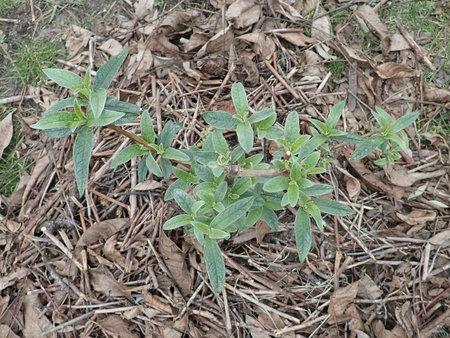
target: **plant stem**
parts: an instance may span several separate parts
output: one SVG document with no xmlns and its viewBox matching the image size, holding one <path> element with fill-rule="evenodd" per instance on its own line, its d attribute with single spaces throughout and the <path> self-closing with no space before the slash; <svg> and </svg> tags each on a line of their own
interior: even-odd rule
<svg viewBox="0 0 450 338">
<path fill-rule="evenodd" d="M 242 168 L 237 165 L 232 165 L 230 166 L 223 166 L 226 175 L 232 177 L 236 178 L 245 177 L 266 177 L 285 176 L 289 176 L 289 170 L 285 169 L 278 169 L 274 168 L 266 169 L 248 169 Z"/>
<path fill-rule="evenodd" d="M 110 125 L 112 124 L 106 126 L 106 127 L 115 131 L 142 145 L 144 146 L 153 152 L 157 152 L 156 149 L 155 149 L 149 145 L 146 141 L 139 137 L 115 125 Z"/>
</svg>

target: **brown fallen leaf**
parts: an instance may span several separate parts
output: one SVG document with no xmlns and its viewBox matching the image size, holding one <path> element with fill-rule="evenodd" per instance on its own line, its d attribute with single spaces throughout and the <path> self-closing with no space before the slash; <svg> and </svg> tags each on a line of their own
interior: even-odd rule
<svg viewBox="0 0 450 338">
<path fill-rule="evenodd" d="M 269 335 L 263 331 L 264 329 L 263 327 L 256 319 L 249 315 L 246 315 L 245 319 L 245 323 L 248 325 L 251 336 L 251 337 L 256 338 L 270 338 L 270 335 Z"/>
<path fill-rule="evenodd" d="M 362 297 L 362 298 L 374 300 L 379 298 L 381 297 L 383 293 L 381 290 L 371 278 L 366 274 L 359 280 L 358 291 L 358 296 Z"/>
<path fill-rule="evenodd" d="M 45 155 L 39 158 L 36 162 L 31 175 L 28 181 L 23 194 L 22 197 L 22 204 L 25 205 L 25 203 L 28 197 L 28 195 L 35 186 L 35 183 L 47 176 L 48 175 L 42 175 L 43 172 L 47 167 L 50 163 L 50 159 L 47 153 Z"/>
<path fill-rule="evenodd" d="M 340 288 L 334 291 L 330 298 L 330 303 L 328 309 L 328 313 L 332 316 L 337 318 L 342 317 L 345 313 L 350 303 L 353 302 L 357 295 L 359 282 L 355 282 L 345 287 Z"/>
<path fill-rule="evenodd" d="M 97 48 L 107 53 L 111 56 L 115 56 L 120 53 L 123 49 L 122 45 L 116 40 L 114 39 L 109 39 L 106 41 Z"/>
<path fill-rule="evenodd" d="M 390 45 L 390 36 L 389 31 L 387 27 L 379 18 L 377 14 L 371 6 L 364 5 L 353 11 L 354 13 L 359 19 L 363 20 L 366 25 L 370 28 L 381 41 L 381 46 L 384 55 L 389 51 Z"/>
<path fill-rule="evenodd" d="M 96 242 L 101 239 L 105 240 L 119 231 L 129 222 L 129 218 L 117 218 L 103 221 L 95 224 L 91 227 L 81 236 L 76 245 L 78 247 L 84 246 L 88 246 Z"/>
<path fill-rule="evenodd" d="M 405 332 L 400 325 L 396 325 L 393 330 L 387 330 L 384 326 L 381 320 L 375 320 L 372 325 L 373 331 L 376 338 L 404 338 L 405 336 Z"/>
<path fill-rule="evenodd" d="M 332 27 L 330 19 L 328 15 L 326 15 L 327 12 L 322 7 L 318 7 L 314 15 L 311 30 L 312 37 L 315 37 L 325 42 L 316 43 L 315 46 L 316 52 L 324 59 L 336 59 L 336 56 L 330 55 L 330 48 L 326 45 L 326 41 L 332 39 L 333 35 Z"/>
<path fill-rule="evenodd" d="M 261 220 L 258 220 L 256 223 L 255 227 L 255 231 L 257 243 L 261 243 L 263 240 L 264 236 L 272 230 L 269 225 L 265 222 Z"/>
<path fill-rule="evenodd" d="M 397 217 L 408 224 L 413 226 L 417 225 L 422 226 L 426 225 L 426 222 L 430 221 L 435 220 L 437 214 L 435 211 L 431 210 L 417 209 L 413 209 L 410 213 L 406 214 L 403 214 L 396 212 Z"/>
<path fill-rule="evenodd" d="M 441 232 L 432 237 L 428 240 L 429 243 L 436 246 L 440 246 L 442 249 L 446 248 L 450 246 L 450 230 L 445 230 Z"/>
<path fill-rule="evenodd" d="M 228 8 L 226 12 L 225 17 L 227 21 L 233 21 L 235 28 L 244 28 L 250 26 L 258 21 L 262 13 L 262 9 L 259 4 L 255 4 L 255 0 L 237 0 L 231 4 Z"/>
<path fill-rule="evenodd" d="M 233 31 L 230 24 L 226 29 L 221 29 L 203 45 L 203 46 L 197 53 L 195 57 L 200 58 L 206 55 L 211 54 L 220 53 L 224 51 L 228 51 L 233 41 L 234 35 Z"/>
<path fill-rule="evenodd" d="M 416 77 L 420 74 L 418 71 L 409 67 L 405 65 L 392 62 L 387 62 L 376 67 L 375 70 L 378 75 L 383 79 L 389 79 L 393 78 L 397 79 L 411 77 Z"/>
<path fill-rule="evenodd" d="M 253 51 L 260 56 L 263 60 L 269 60 L 272 56 L 276 49 L 275 44 L 270 37 L 266 36 L 261 30 L 256 30 L 254 32 L 237 37 L 237 39 L 245 41 L 251 43 Z"/>
<path fill-rule="evenodd" d="M 133 190 L 139 191 L 143 191 L 147 190 L 152 191 L 158 189 L 159 189 L 162 187 L 162 183 L 154 180 L 147 180 L 143 182 L 141 182 L 139 183 L 134 186 Z"/>
<path fill-rule="evenodd" d="M 96 291 L 101 293 L 108 297 L 114 297 L 129 296 L 130 294 L 126 289 L 123 284 L 117 281 L 112 275 L 110 271 L 103 267 L 97 267 L 99 268 L 89 270 L 90 280 L 93 287 Z"/>
<path fill-rule="evenodd" d="M 316 40 L 307 36 L 303 33 L 303 29 L 299 29 L 295 31 L 283 32 L 275 32 L 275 36 L 276 35 L 287 41 L 292 44 L 298 47 L 304 47 L 310 44 L 315 42 Z"/>
<path fill-rule="evenodd" d="M 346 189 L 350 199 L 353 201 L 356 201 L 361 191 L 361 185 L 359 181 L 352 175 L 346 170 L 337 166 L 336 167 L 340 172 L 344 174 L 344 181 L 346 185 Z"/>
<path fill-rule="evenodd" d="M 269 3 L 271 7 L 275 12 L 283 15 L 288 18 L 292 21 L 295 22 L 299 20 L 303 19 L 303 17 L 295 7 L 291 6 L 288 2 L 281 0 L 269 0 Z"/>
<path fill-rule="evenodd" d="M 390 45 L 389 52 L 393 52 L 398 51 L 411 49 L 410 45 L 409 44 L 405 38 L 400 34 L 396 33 L 394 33 L 391 37 L 391 41 Z"/>
<path fill-rule="evenodd" d="M 121 255 L 120 251 L 116 249 L 117 238 L 117 234 L 112 236 L 108 239 L 103 247 L 103 252 L 104 256 L 114 263 L 119 265 L 124 269 L 126 269 L 126 262 L 125 257 Z"/>
<path fill-rule="evenodd" d="M 384 169 L 387 177 L 392 184 L 403 187 L 407 187 L 411 186 L 416 182 L 420 180 L 427 179 L 444 175 L 448 172 L 446 169 L 441 169 L 431 172 L 416 172 L 408 173 L 407 169 L 403 167 L 391 166 L 386 166 Z"/>
<path fill-rule="evenodd" d="M 242 75 L 246 75 L 244 79 L 243 80 L 242 78 L 243 82 L 247 83 L 251 86 L 256 86 L 259 82 L 260 81 L 259 76 L 259 71 L 257 66 L 249 57 L 245 56 L 241 56 L 239 59 L 239 64 L 242 65 L 242 71 L 239 73 Z"/>
<path fill-rule="evenodd" d="M 0 325 L 0 338 L 20 338 L 19 336 L 15 334 L 9 326 L 5 325 Z"/>
<path fill-rule="evenodd" d="M 187 267 L 186 260 L 186 255 L 177 247 L 175 243 L 168 238 L 165 233 L 161 233 L 159 247 L 159 251 L 165 263 L 170 271 L 184 297 L 191 293 L 192 281 L 191 276 Z"/>
<path fill-rule="evenodd" d="M 174 312 L 170 305 L 164 302 L 160 297 L 149 292 L 145 290 L 143 290 L 144 297 L 144 301 L 151 306 L 164 312 L 169 314 L 173 314 Z"/>
<path fill-rule="evenodd" d="M 1 291 L 8 287 L 12 285 L 17 281 L 23 279 L 30 273 L 29 269 L 23 268 L 19 268 L 17 269 L 9 272 L 7 275 L 0 277 L 0 291 Z"/>
<path fill-rule="evenodd" d="M 140 20 L 142 19 L 153 12 L 154 2 L 155 1 L 143 0 L 139 0 L 134 3 L 134 12 L 137 19 Z"/>
<path fill-rule="evenodd" d="M 109 314 L 103 319 L 96 322 L 102 329 L 105 335 L 109 335 L 117 337 L 132 338 L 140 337 L 140 335 L 136 333 L 131 332 L 132 327 L 131 329 L 130 325 L 131 321 L 126 321 L 117 315 Z"/>
<path fill-rule="evenodd" d="M 202 47 L 209 39 L 210 38 L 207 34 L 200 30 L 196 29 L 195 28 L 189 39 L 180 39 L 180 42 L 183 43 L 184 47 L 184 52 L 188 53 L 198 49 Z"/>
<path fill-rule="evenodd" d="M 66 48 L 69 52 L 69 59 L 79 54 L 87 45 L 90 39 L 95 34 L 90 31 L 80 27 L 76 25 L 71 25 L 66 32 Z"/>
<path fill-rule="evenodd" d="M 446 103 L 450 102 L 450 89 L 440 88 L 430 84 L 426 84 L 424 90 L 424 100 L 433 102 L 437 102 L 446 104 Z"/>
<path fill-rule="evenodd" d="M 9 144 L 11 140 L 13 135 L 13 131 L 12 114 L 8 114 L 4 119 L 0 121 L 0 136 L 1 134 L 0 141 L 0 157 L 1 159 L 4 150 Z"/>
</svg>

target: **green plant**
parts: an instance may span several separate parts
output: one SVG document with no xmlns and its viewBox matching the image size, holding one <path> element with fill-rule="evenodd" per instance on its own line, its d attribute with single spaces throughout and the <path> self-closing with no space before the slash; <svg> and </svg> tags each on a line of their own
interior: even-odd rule
<svg viewBox="0 0 450 338">
<path fill-rule="evenodd" d="M 55 63 L 57 58 L 62 56 L 61 49 L 54 43 L 50 41 L 33 41 L 29 44 L 27 44 L 20 42 L 16 51 L 12 56 L 16 70 L 19 74 L 19 80 L 23 83 L 28 83 L 34 85 L 38 83 L 43 77 L 42 69 L 46 67 L 53 66 Z M 14 73 L 13 75 L 18 75 Z"/>
<path fill-rule="evenodd" d="M 75 175 L 80 195 L 84 193 L 88 178 L 89 163 L 94 141 L 93 127 L 108 126 L 136 142 L 122 150 L 112 161 L 113 168 L 136 157 L 141 157 L 138 169 L 140 180 L 145 179 L 149 171 L 153 174 L 168 179 L 174 174 L 177 179 L 165 192 L 164 200 L 174 199 L 184 212 L 166 221 L 163 230 L 171 230 L 183 227 L 203 246 L 205 263 L 213 289 L 217 292 L 221 291 L 225 283 L 225 267 L 218 241 L 228 239 L 234 232 L 243 232 L 261 219 L 276 231 L 278 227 L 278 217 L 275 211 L 289 206 L 295 213 L 294 230 L 300 261 L 305 260 L 312 244 L 311 218 L 323 230 L 322 213 L 341 216 L 354 213 L 351 208 L 334 200 L 319 197 L 334 191 L 334 186 L 320 183 L 314 176 L 325 172 L 329 142 L 340 141 L 360 144 L 355 153 L 357 159 L 366 155 L 378 147 L 392 158 L 392 147 L 398 143 L 404 147 L 403 129 L 417 117 L 417 113 L 409 114 L 387 127 L 387 113 L 381 113 L 379 108 L 374 112 L 376 119 L 382 126 L 380 133 L 368 139 L 337 130 L 336 125 L 343 112 L 345 101 L 340 101 L 331 110 L 325 123 L 311 118 L 311 135 L 301 135 L 298 112 L 291 112 L 287 117 L 283 128 L 274 127 L 277 116 L 274 110 L 267 109 L 250 114 L 246 93 L 242 83 L 232 84 L 231 95 L 237 113 L 233 115 L 224 111 L 208 111 L 203 114 L 204 121 L 216 128 L 202 141 L 200 146 L 181 150 L 170 147 L 181 126 L 168 121 L 160 134 L 156 135 L 148 111 L 143 111 L 140 121 L 141 135 L 128 133 L 116 125 L 135 118 L 140 111 L 136 106 L 115 100 L 106 94 L 106 89 L 126 57 L 126 49 L 99 69 L 92 86 L 89 70 L 84 79 L 68 71 L 56 69 L 43 70 L 46 74 L 58 84 L 72 90 L 79 97 L 61 100 L 48 110 L 34 128 L 43 129 L 48 136 L 61 137 L 76 133 L 73 152 Z M 255 136 L 259 139 L 275 140 L 280 146 L 269 163 L 263 162 L 263 154 L 249 154 L 253 148 Z M 224 138 L 224 129 L 236 130 L 237 144 Z M 73 106 L 73 112 L 61 110 Z M 180 166 L 172 166 L 174 160 Z"/>
</svg>

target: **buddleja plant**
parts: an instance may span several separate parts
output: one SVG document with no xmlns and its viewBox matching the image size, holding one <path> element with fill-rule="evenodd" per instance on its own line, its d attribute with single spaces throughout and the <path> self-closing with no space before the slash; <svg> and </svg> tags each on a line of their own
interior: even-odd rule
<svg viewBox="0 0 450 338">
<path fill-rule="evenodd" d="M 150 172 L 156 176 L 168 179 L 173 175 L 178 179 L 169 186 L 164 196 L 165 201 L 175 199 L 183 212 L 164 223 L 163 230 L 170 230 L 183 227 L 202 245 L 206 267 L 214 291 L 221 292 L 225 283 L 225 265 L 218 242 L 227 239 L 234 233 L 240 233 L 251 227 L 259 220 L 265 221 L 273 230 L 278 230 L 278 218 L 276 211 L 290 206 L 295 212 L 294 231 L 300 262 L 305 260 L 312 244 L 311 219 L 323 231 L 322 214 L 342 216 L 354 213 L 350 207 L 333 200 L 319 197 L 334 191 L 334 186 L 318 183 L 314 176 L 324 173 L 330 141 L 342 141 L 360 144 L 354 154 L 354 158 L 363 158 L 378 147 L 385 156 L 377 164 L 392 163 L 398 156 L 398 150 L 407 147 L 407 138 L 402 129 L 414 121 L 419 113 L 411 113 L 393 123 L 387 113 L 378 108 L 373 113 L 381 128 L 380 132 L 366 139 L 360 136 L 336 130 L 337 123 L 343 112 L 345 101 L 340 102 L 332 108 L 325 123 L 311 118 L 311 135 L 300 135 L 298 112 L 291 112 L 287 117 L 283 128 L 273 126 L 278 117 L 273 109 L 267 109 L 251 114 L 243 85 L 239 83 L 232 84 L 231 95 L 236 111 L 235 115 L 222 111 L 205 112 L 203 116 L 205 121 L 216 129 L 197 147 L 180 150 L 171 146 L 181 126 L 170 121 L 166 123 L 161 133 L 156 135 L 149 113 L 144 109 L 140 121 L 141 135 L 131 134 L 117 126 L 135 119 L 141 110 L 134 105 L 119 101 L 107 94 L 107 89 L 129 52 L 125 49 L 99 69 L 92 84 L 91 73 L 88 69 L 84 79 L 69 71 L 57 69 L 45 69 L 44 73 L 62 87 L 70 88 L 76 96 L 58 102 L 45 112 L 41 120 L 31 127 L 44 130 L 45 135 L 60 137 L 76 134 L 73 151 L 74 170 L 80 197 L 84 193 L 88 178 L 89 164 L 94 142 L 94 128 L 106 126 L 130 138 L 134 143 L 121 151 L 112 161 L 113 168 L 134 158 L 141 158 L 138 169 L 140 179 L 144 181 Z M 273 155 L 270 163 L 263 162 L 264 154 L 251 154 L 255 137 L 260 140 L 274 140 L 281 146 Z M 237 142 L 228 142 L 223 135 L 223 130 L 236 130 Z M 63 110 L 71 107 L 73 111 Z"/>
</svg>

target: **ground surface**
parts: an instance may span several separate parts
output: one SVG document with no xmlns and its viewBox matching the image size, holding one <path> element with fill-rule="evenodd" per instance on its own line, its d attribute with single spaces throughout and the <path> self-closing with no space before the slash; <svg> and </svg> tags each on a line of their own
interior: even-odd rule
<svg viewBox="0 0 450 338">
<path fill-rule="evenodd" d="M 0 337 L 74 336 L 165 337 L 267 337 L 277 335 L 284 337 L 448 337 L 450 330 L 450 302 L 449 159 L 449 8 L 445 1 L 280 1 L 125 1 L 48 1 L 0 0 L 0 151 Z M 222 295 L 211 292 L 200 250 L 184 231 L 162 232 L 161 225 L 180 210 L 172 203 L 163 202 L 162 196 L 169 183 L 150 177 L 143 183 L 137 182 L 136 162 L 111 170 L 110 159 L 128 142 L 108 129 L 97 130 L 87 197 L 78 197 L 73 177 L 72 138 L 50 139 L 30 127 L 50 105 L 70 94 L 40 78 L 40 67 L 59 67 L 82 72 L 92 60 L 96 69 L 127 44 L 131 50 L 111 93 L 149 110 L 158 130 L 167 120 L 180 121 L 186 126 L 177 136 L 176 146 L 182 148 L 200 141 L 205 132 L 202 112 L 215 108 L 232 112 L 229 90 L 234 81 L 243 81 L 253 109 L 276 107 L 279 121 L 283 123 L 288 111 L 296 110 L 303 116 L 302 131 L 309 132 L 308 117 L 325 118 L 333 104 L 346 98 L 346 112 L 339 128 L 366 135 L 374 125 L 369 110 L 380 105 L 395 119 L 411 111 L 421 111 L 420 119 L 408 131 L 411 138 L 410 150 L 393 169 L 374 166 L 376 154 L 362 161 L 350 161 L 351 150 L 336 144 L 330 152 L 331 164 L 321 179 L 336 186 L 334 197 L 356 209 L 356 217 L 325 218 L 325 232 L 314 229 L 314 246 L 305 264 L 297 261 L 290 211 L 280 213 L 280 232 L 270 232 L 264 223 L 221 244 L 227 268 L 227 285 Z M 421 47 L 413 49 L 400 32 L 399 23 Z M 126 126 L 129 131 L 138 131 L 137 121 Z"/>
</svg>

